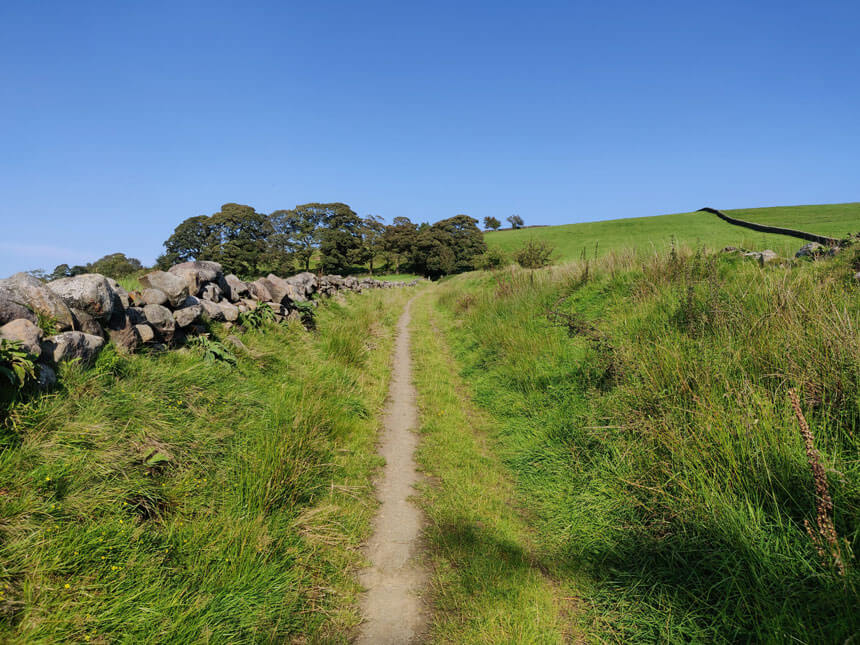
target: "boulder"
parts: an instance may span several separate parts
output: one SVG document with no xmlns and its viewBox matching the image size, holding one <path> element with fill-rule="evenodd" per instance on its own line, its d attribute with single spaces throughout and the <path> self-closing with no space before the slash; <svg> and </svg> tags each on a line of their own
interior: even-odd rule
<svg viewBox="0 0 860 645">
<path fill-rule="evenodd" d="M 807 257 L 813 258 L 823 254 L 826 252 L 826 246 L 816 242 L 811 242 L 804 245 L 796 252 L 795 256 L 796 258 Z"/>
<path fill-rule="evenodd" d="M 134 326 L 135 330 L 137 333 L 142 343 L 151 343 L 155 338 L 155 333 L 152 327 L 146 323 L 142 323 Z"/>
<path fill-rule="evenodd" d="M 102 328 L 98 321 L 88 313 L 74 308 L 70 308 L 74 317 L 74 329 L 89 334 L 104 337 L 104 333 Z M 113 319 L 114 314 L 110 317 Z"/>
<path fill-rule="evenodd" d="M 56 371 L 50 365 L 43 363 L 38 363 L 37 368 L 37 379 L 39 386 L 42 390 L 49 390 L 56 386 L 58 381 Z"/>
<path fill-rule="evenodd" d="M 243 299 L 240 303 L 244 304 L 248 311 L 252 311 L 256 309 L 260 304 L 258 301 L 251 299 Z"/>
<path fill-rule="evenodd" d="M 160 289 L 152 288 L 145 288 L 141 295 L 141 299 L 145 306 L 150 304 L 165 306 L 169 300 L 167 294 Z"/>
<path fill-rule="evenodd" d="M 129 307 L 125 312 L 127 318 L 130 324 L 134 325 L 146 322 L 143 307 Z"/>
<path fill-rule="evenodd" d="M 106 278 L 99 274 L 84 274 L 75 276 L 63 278 L 47 283 L 47 287 L 61 298 L 70 309 L 76 309 L 90 315 L 97 320 L 108 321 L 114 309 L 116 295 Z"/>
<path fill-rule="evenodd" d="M 157 289 L 165 293 L 171 306 L 179 306 L 189 294 L 187 283 L 183 278 L 168 272 L 160 271 L 154 271 L 139 278 L 140 283 L 146 288 Z"/>
<path fill-rule="evenodd" d="M 37 322 L 37 316 L 29 309 L 24 304 L 20 294 L 8 288 L 0 286 L 0 324 L 4 324 L 19 319 L 25 319 L 34 323 Z"/>
<path fill-rule="evenodd" d="M 287 282 L 296 286 L 305 297 L 308 298 L 317 290 L 319 282 L 316 276 L 309 272 L 303 272 L 286 279 Z"/>
<path fill-rule="evenodd" d="M 191 304 L 191 305 L 183 307 L 174 311 L 173 316 L 177 326 L 184 329 L 199 319 L 203 311 L 203 307 L 199 304 Z"/>
<path fill-rule="evenodd" d="M 119 303 L 122 308 L 127 308 L 130 304 L 129 294 L 117 281 L 107 276 L 106 279 L 113 290 Z M 115 304 L 115 310 L 116 308 L 116 302 Z"/>
<path fill-rule="evenodd" d="M 743 254 L 744 257 L 758 261 L 762 265 L 780 261 L 779 257 L 774 251 L 767 249 L 760 252 L 747 252 Z"/>
<path fill-rule="evenodd" d="M 202 305 L 204 315 L 213 321 L 222 322 L 226 321 L 226 318 L 222 309 L 219 304 L 202 298 L 199 302 L 201 307 Z"/>
<path fill-rule="evenodd" d="M 92 363 L 103 347 L 105 342 L 103 338 L 78 331 L 67 331 L 48 338 L 42 344 L 42 355 L 50 358 L 56 363 L 77 359 L 86 364 Z"/>
<path fill-rule="evenodd" d="M 217 303 L 221 301 L 223 292 L 217 284 L 213 283 L 208 283 L 200 290 L 200 297 Z"/>
<path fill-rule="evenodd" d="M 224 291 L 226 296 L 231 302 L 236 303 L 242 299 L 250 297 L 250 291 L 248 285 L 233 274 L 228 274 L 224 279 L 227 289 Z"/>
<path fill-rule="evenodd" d="M 212 282 L 220 284 L 223 279 L 223 274 L 222 267 L 219 263 L 211 261 L 193 261 L 181 263 L 173 266 L 169 269 L 170 273 L 183 279 L 186 283 L 190 294 L 195 296 L 200 295 L 200 291 L 206 282 Z"/>
<path fill-rule="evenodd" d="M 41 348 L 40 344 L 43 337 L 43 333 L 41 329 L 31 321 L 26 319 L 16 319 L 0 327 L 0 338 L 12 341 L 18 341 L 27 352 L 37 357 L 41 356 Z"/>
<path fill-rule="evenodd" d="M 262 278 L 248 284 L 249 291 L 258 301 L 265 302 L 270 302 L 274 300 L 269 290 L 267 283 Z"/>
<path fill-rule="evenodd" d="M 298 302 L 302 302 L 306 300 L 304 289 L 281 278 L 270 273 L 264 280 L 266 284 L 274 302 L 283 303 L 286 301 Z"/>
<path fill-rule="evenodd" d="M 0 282 L 0 286 L 8 289 L 16 295 L 16 300 L 36 314 L 40 314 L 55 321 L 57 329 L 61 331 L 73 329 L 73 319 L 69 308 L 61 297 L 36 278 L 26 273 L 18 273 Z"/>
<path fill-rule="evenodd" d="M 151 305 L 146 305 L 143 309 L 144 316 L 147 322 L 164 341 L 170 342 L 173 338 L 176 326 L 175 320 L 170 310 L 163 306 L 153 304 Z"/>
<path fill-rule="evenodd" d="M 123 324 L 119 326 L 119 320 L 111 327 L 107 330 L 107 334 L 110 340 L 117 348 L 121 353 L 128 354 L 133 353 L 140 343 L 140 337 L 135 326 L 127 316 L 123 315 L 122 318 Z"/>
<path fill-rule="evenodd" d="M 221 309 L 224 315 L 225 320 L 229 322 L 233 322 L 237 320 L 239 314 L 239 310 L 237 306 L 227 301 L 222 301 L 216 304 L 221 307 Z"/>
</svg>

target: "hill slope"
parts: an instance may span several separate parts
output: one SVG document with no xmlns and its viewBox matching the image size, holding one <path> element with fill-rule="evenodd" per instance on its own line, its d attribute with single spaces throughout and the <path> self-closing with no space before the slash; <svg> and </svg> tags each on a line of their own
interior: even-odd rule
<svg viewBox="0 0 860 645">
<path fill-rule="evenodd" d="M 582 253 L 601 256 L 611 251 L 634 249 L 639 252 L 664 251 L 671 245 L 673 237 L 679 243 L 693 246 L 704 245 L 712 249 L 730 245 L 754 249 L 770 248 L 782 255 L 792 255 L 804 242 L 785 236 L 764 234 L 730 225 L 707 213 L 693 212 L 649 217 L 632 218 L 485 233 L 487 245 L 510 252 L 518 248 L 528 239 L 547 240 L 556 247 L 556 260 L 568 260 L 581 257 Z M 860 201 L 854 203 L 731 210 L 725 213 L 742 219 L 768 225 L 776 225 L 839 237 L 860 230 Z"/>
</svg>

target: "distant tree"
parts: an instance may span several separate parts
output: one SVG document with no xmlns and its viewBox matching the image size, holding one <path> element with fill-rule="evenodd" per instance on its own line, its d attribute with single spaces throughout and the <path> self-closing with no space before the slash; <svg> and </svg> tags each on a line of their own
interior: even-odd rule
<svg viewBox="0 0 860 645">
<path fill-rule="evenodd" d="M 269 216 L 273 229 L 274 243 L 283 245 L 284 252 L 291 253 L 296 262 L 307 271 L 310 267 L 310 262 L 316 252 L 320 242 L 323 222 L 332 209 L 330 204 L 314 203 L 309 203 L 297 206 L 293 209 L 276 211 Z"/>
<path fill-rule="evenodd" d="M 487 216 L 483 218 L 484 229 L 498 230 L 501 226 L 501 222 L 496 218 L 491 216 Z"/>
<path fill-rule="evenodd" d="M 341 203 L 324 204 L 326 212 L 323 222 L 324 228 L 321 233 L 319 249 L 321 269 L 327 273 L 347 272 L 352 266 L 365 262 L 367 258 L 363 240 L 363 232 L 364 222 L 348 205 Z"/>
<path fill-rule="evenodd" d="M 524 224 L 523 218 L 518 215 L 512 215 L 507 218 L 507 220 L 511 225 L 511 229 L 517 229 L 521 228 Z"/>
<path fill-rule="evenodd" d="M 370 215 L 363 219 L 362 230 L 362 237 L 364 249 L 364 255 L 366 255 L 369 266 L 369 275 L 373 275 L 375 258 L 382 254 L 384 250 L 383 239 L 386 227 L 379 216 Z"/>
<path fill-rule="evenodd" d="M 53 272 L 46 278 L 49 280 L 54 280 L 62 278 L 71 276 L 71 269 L 68 264 L 61 264 L 54 268 Z"/>
<path fill-rule="evenodd" d="M 185 220 L 176 227 L 173 234 L 164 242 L 165 253 L 159 257 L 158 264 L 161 268 L 166 268 L 174 264 L 191 260 L 213 259 L 217 252 L 217 240 L 213 239 L 213 225 L 210 217 L 202 214 Z"/>
<path fill-rule="evenodd" d="M 268 229 L 266 215 L 256 212 L 253 207 L 234 203 L 223 204 L 221 210 L 209 217 L 210 234 L 209 239 L 210 245 L 206 253 L 214 255 L 216 260 L 224 266 L 226 272 L 230 272 L 249 277 L 258 275 L 266 249 L 266 242 Z"/>
<path fill-rule="evenodd" d="M 477 225 L 478 220 L 463 214 L 434 223 L 432 227 L 447 232 L 451 238 L 450 246 L 455 258 L 453 272 L 469 271 L 474 267 L 474 258 L 488 250 L 482 234 Z"/>
<path fill-rule="evenodd" d="M 395 217 L 391 225 L 386 227 L 381 240 L 383 250 L 389 262 L 394 265 L 395 273 L 399 273 L 401 265 L 411 260 L 415 253 L 418 235 L 418 227 L 405 217 Z"/>
<path fill-rule="evenodd" d="M 87 265 L 87 272 L 101 274 L 116 279 L 128 276 L 140 271 L 143 267 L 139 259 L 127 257 L 124 253 L 114 253 L 105 256 Z"/>
<path fill-rule="evenodd" d="M 420 231 L 417 236 L 413 260 L 413 265 L 416 270 L 428 277 L 435 278 L 456 272 L 456 257 L 452 248 L 454 243 L 451 234 L 443 229 L 433 226 L 429 226 Z"/>
</svg>

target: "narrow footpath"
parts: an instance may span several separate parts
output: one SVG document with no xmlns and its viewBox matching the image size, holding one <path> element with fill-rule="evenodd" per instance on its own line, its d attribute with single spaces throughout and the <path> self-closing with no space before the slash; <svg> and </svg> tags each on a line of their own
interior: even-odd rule
<svg viewBox="0 0 860 645">
<path fill-rule="evenodd" d="M 421 594 L 425 587 L 427 576 L 417 559 L 423 519 L 421 512 L 410 500 L 419 477 L 413 455 L 418 444 L 416 394 L 412 382 L 409 329 L 411 301 L 399 320 L 390 389 L 384 419 L 384 428 L 379 451 L 386 461 L 381 479 L 377 485 L 377 494 L 381 504 L 374 522 L 373 534 L 366 547 L 366 554 L 372 565 L 360 574 L 360 581 L 367 590 L 360 607 L 364 618 L 357 641 L 358 645 L 415 644 L 422 635 L 426 619 Z"/>
</svg>

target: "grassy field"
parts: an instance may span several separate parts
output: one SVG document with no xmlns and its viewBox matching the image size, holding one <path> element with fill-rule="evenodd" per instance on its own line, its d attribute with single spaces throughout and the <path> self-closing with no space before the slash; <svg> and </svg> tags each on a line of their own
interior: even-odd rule
<svg viewBox="0 0 860 645">
<path fill-rule="evenodd" d="M 295 323 L 238 334 L 250 351 L 234 350 L 238 364 L 207 363 L 196 348 L 124 357 L 106 348 L 92 370 L 62 369 L 60 391 L 14 406 L 2 427 L 0 462 L 0 642 L 281 642 L 299 637 L 304 642 L 346 642 L 359 617 L 355 602 L 359 589 L 353 574 L 361 559 L 357 549 L 366 534 L 374 507 L 370 478 L 379 461 L 375 451 L 379 409 L 386 395 L 393 327 L 408 295 L 406 290 L 387 290 L 347 297 L 345 305 L 330 300 L 318 310 L 318 331 L 310 334 Z"/>
<path fill-rule="evenodd" d="M 529 239 L 546 240 L 557 248 L 553 259 L 560 261 L 579 259 L 584 253 L 586 257 L 602 256 L 612 251 L 618 252 L 632 249 L 641 254 L 666 251 L 673 243 L 694 247 L 703 245 L 711 249 L 734 246 L 758 250 L 769 248 L 786 257 L 791 257 L 804 242 L 790 237 L 764 234 L 731 225 L 708 213 L 687 213 L 624 219 L 485 233 L 485 240 L 489 246 L 512 252 Z M 796 206 L 735 210 L 725 211 L 730 215 L 753 222 L 796 229 L 841 238 L 847 234 L 860 232 L 860 202 L 814 206 Z"/>
<path fill-rule="evenodd" d="M 467 634 L 471 616 L 484 621 L 487 594 L 496 601 L 495 611 L 517 611 L 517 594 L 530 587 L 512 574 L 510 595 L 480 554 L 486 550 L 502 572 L 510 561 L 520 579 L 528 574 L 523 558 L 565 585 L 575 580 L 573 598 L 592 639 L 619 642 L 845 642 L 860 631 L 857 554 L 860 544 L 860 337 L 860 291 L 852 275 L 860 266 L 857 247 L 833 261 L 763 268 L 742 259 L 684 251 L 636 260 L 630 255 L 533 271 L 514 269 L 462 275 L 443 282 L 429 294 L 442 322 L 434 333 L 445 333 L 465 385 L 458 392 L 472 395 L 483 421 L 462 418 L 466 406 L 445 390 L 449 377 L 442 366 L 419 370 L 418 388 L 456 416 L 461 440 L 442 418 L 423 418 L 429 441 L 424 451 L 442 501 L 431 504 L 430 540 L 445 565 L 437 576 L 443 605 Z M 469 439 L 473 425 L 490 433 L 489 446 L 516 485 L 508 505 L 528 509 L 531 534 L 528 549 L 493 505 L 499 496 L 492 464 L 475 466 Z M 788 390 L 796 388 L 833 502 L 834 542 L 826 525 L 816 529 L 816 487 Z M 415 359 L 428 365 L 442 353 L 426 338 Z M 443 459 L 445 452 L 465 451 L 463 473 Z M 546 606 L 546 596 L 539 595 L 535 607 Z M 554 612 L 543 608 L 552 629 Z"/>
</svg>

